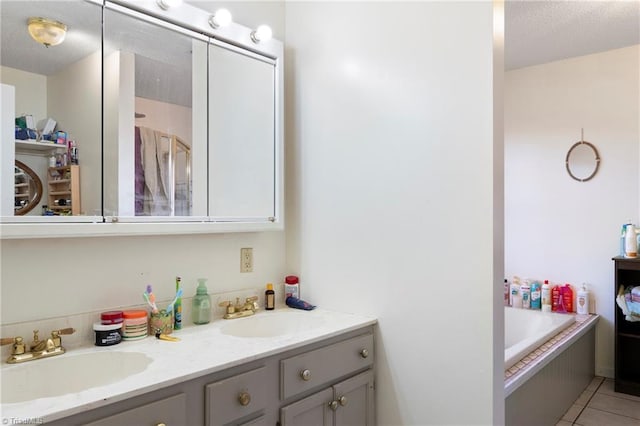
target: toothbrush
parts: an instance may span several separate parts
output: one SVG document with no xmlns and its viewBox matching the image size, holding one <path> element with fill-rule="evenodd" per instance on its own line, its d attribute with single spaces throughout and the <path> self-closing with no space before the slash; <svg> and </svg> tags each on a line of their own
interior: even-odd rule
<svg viewBox="0 0 640 426">
<path fill-rule="evenodd" d="M 158 311 L 157 306 L 155 303 L 155 296 L 152 291 L 152 286 L 147 284 L 146 291 L 144 294 L 144 297 L 151 308 L 153 313 L 157 313 Z"/>
<path fill-rule="evenodd" d="M 183 293 L 183 289 L 181 288 L 179 288 L 173 301 L 168 305 L 166 310 L 167 314 L 168 314 L 173 311 L 174 304 L 176 303 L 177 299 L 181 297 Z"/>
</svg>

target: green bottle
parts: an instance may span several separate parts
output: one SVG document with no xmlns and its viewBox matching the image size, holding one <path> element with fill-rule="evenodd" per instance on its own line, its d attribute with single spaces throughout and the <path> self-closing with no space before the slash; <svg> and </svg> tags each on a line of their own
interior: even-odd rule
<svg viewBox="0 0 640 426">
<path fill-rule="evenodd" d="M 198 286 L 196 290 L 196 294 L 193 299 L 192 304 L 192 318 L 194 324 L 206 324 L 210 322 L 211 306 L 211 302 L 206 285 L 207 279 L 201 278 L 197 280 L 198 282 Z"/>
</svg>

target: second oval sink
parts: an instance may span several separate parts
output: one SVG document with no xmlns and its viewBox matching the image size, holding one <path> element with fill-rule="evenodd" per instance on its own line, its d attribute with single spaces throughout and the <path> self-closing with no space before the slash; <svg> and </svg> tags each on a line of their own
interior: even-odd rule
<svg viewBox="0 0 640 426">
<path fill-rule="evenodd" d="M 106 351 L 86 353 L 75 355 L 69 353 L 46 359 L 30 361 L 3 369 L 1 373 L 2 403 L 16 403 L 41 398 L 59 396 L 70 393 L 76 393 L 90 388 L 114 383 L 145 370 L 152 360 L 143 353 L 132 352 Z"/>
<path fill-rule="evenodd" d="M 221 327 L 221 333 L 227 335 L 238 337 L 252 338 L 261 337 L 274 337 L 289 334 L 294 334 L 306 331 L 312 328 L 322 325 L 323 320 L 306 312 L 290 310 L 275 312 L 262 312 L 254 316 L 230 320 Z"/>
</svg>

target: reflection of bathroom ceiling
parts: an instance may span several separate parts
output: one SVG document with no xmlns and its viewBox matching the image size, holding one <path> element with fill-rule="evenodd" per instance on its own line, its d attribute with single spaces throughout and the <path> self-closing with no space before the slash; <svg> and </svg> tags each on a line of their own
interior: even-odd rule
<svg viewBox="0 0 640 426">
<path fill-rule="evenodd" d="M 634 45 L 640 43 L 640 1 L 635 0 L 627 1 L 616 0 L 594 1 L 507 0 L 505 7 L 505 69 L 513 69 Z"/>
<path fill-rule="evenodd" d="M 82 1 L 46 1 L 0 0 L 0 59 L 2 65 L 42 75 L 52 75 L 69 65 L 100 49 L 101 7 Z M 191 67 L 178 64 L 191 64 L 191 41 L 187 38 L 149 24 L 131 24 L 131 18 L 112 11 L 106 14 L 105 34 L 110 43 L 105 43 L 105 50 L 109 52 L 117 49 L 134 53 L 136 57 L 136 96 L 186 106 L 191 106 Z M 30 16 L 40 16 L 60 21 L 68 26 L 67 36 L 63 44 L 47 48 L 31 39 L 27 31 L 26 22 Z M 171 42 L 166 41 L 171 35 Z"/>
</svg>

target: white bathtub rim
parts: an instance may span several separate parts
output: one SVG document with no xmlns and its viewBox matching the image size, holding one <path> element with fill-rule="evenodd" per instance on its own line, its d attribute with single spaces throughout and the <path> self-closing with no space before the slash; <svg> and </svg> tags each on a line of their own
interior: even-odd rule
<svg viewBox="0 0 640 426">
<path fill-rule="evenodd" d="M 516 390 L 570 346 L 592 329 L 594 328 L 599 320 L 599 314 L 591 314 L 589 319 L 585 320 L 580 328 L 566 340 L 556 344 L 550 348 L 542 355 L 536 358 L 536 364 L 527 366 L 506 381 L 504 395 L 505 399 Z"/>
<path fill-rule="evenodd" d="M 527 355 L 550 339 L 575 323 L 575 314 L 562 314 L 537 311 L 538 312 L 532 312 L 532 315 L 540 315 L 552 317 L 562 321 L 557 326 L 541 334 L 540 333 L 522 340 L 505 350 L 505 358 L 504 369 L 507 370 L 517 363 Z"/>
</svg>

